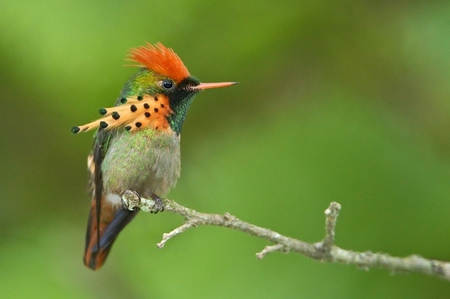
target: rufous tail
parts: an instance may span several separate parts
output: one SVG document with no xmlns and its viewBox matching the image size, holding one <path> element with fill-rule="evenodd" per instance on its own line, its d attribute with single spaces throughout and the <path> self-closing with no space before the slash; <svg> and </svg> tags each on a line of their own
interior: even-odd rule
<svg viewBox="0 0 450 299">
<path fill-rule="evenodd" d="M 86 241 L 84 257 L 84 262 L 85 266 L 93 270 L 99 269 L 104 263 L 113 243 L 121 231 L 137 214 L 139 210 L 130 211 L 123 209 L 120 207 L 114 207 L 102 199 L 101 209 L 99 214 L 97 208 L 96 201 L 92 200 L 86 234 Z"/>
</svg>

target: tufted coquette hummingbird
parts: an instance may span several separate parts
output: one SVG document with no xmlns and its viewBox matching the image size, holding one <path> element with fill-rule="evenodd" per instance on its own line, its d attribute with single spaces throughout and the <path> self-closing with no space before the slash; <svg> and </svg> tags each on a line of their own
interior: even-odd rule
<svg viewBox="0 0 450 299">
<path fill-rule="evenodd" d="M 197 93 L 206 89 L 225 87 L 237 84 L 233 82 L 211 83 L 201 83 L 191 75 L 177 54 L 171 49 L 158 42 L 155 46 L 150 44 L 130 50 L 129 59 L 138 64 L 140 70 L 127 81 L 113 107 L 100 109 L 101 118 L 85 125 L 72 127 L 72 133 L 77 133 L 97 129 L 94 137 L 93 148 L 88 158 L 88 169 L 90 173 L 89 187 L 92 192 L 92 197 L 86 235 L 84 258 L 84 264 L 94 270 L 99 269 L 104 263 L 113 243 L 122 229 L 137 215 L 139 209 L 128 210 L 122 203 L 122 194 L 131 191 L 142 198 L 151 198 L 156 202 L 153 211 L 156 213 L 165 209 L 160 196 L 164 196 L 175 184 L 180 175 L 180 134 L 187 111 Z"/>
</svg>

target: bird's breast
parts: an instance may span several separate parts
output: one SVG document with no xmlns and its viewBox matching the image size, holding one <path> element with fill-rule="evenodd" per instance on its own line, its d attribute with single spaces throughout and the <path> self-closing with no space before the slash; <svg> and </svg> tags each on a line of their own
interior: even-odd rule
<svg viewBox="0 0 450 299">
<path fill-rule="evenodd" d="M 144 197 L 148 197 L 153 193 L 160 196 L 165 194 L 175 185 L 180 173 L 180 140 L 178 135 L 173 132 L 162 131 L 158 131 L 151 129 L 144 129 L 136 132 L 129 132 L 125 131 L 112 139 L 110 143 L 101 167 L 103 178 L 104 189 L 108 193 L 120 194 L 127 189 L 134 191 Z"/>
</svg>

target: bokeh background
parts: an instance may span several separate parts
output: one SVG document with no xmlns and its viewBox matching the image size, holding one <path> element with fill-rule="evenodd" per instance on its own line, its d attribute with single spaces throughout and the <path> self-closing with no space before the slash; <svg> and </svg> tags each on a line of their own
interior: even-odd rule
<svg viewBox="0 0 450 299">
<path fill-rule="evenodd" d="M 195 100 L 182 130 L 182 177 L 169 197 L 188 207 L 211 213 L 229 212 L 244 220 L 312 243 L 324 237 L 324 211 L 332 200 L 343 204 L 337 228 L 337 245 L 351 250 L 385 252 L 399 256 L 414 254 L 450 261 L 450 5 L 448 1 L 179 1 L 55 1 L 2 0 L 0 12 L 0 90 L 2 102 L 0 134 L 0 197 L 0 298 L 450 298 L 450 282 L 418 274 L 403 274 L 374 269 L 368 271 L 345 265 L 320 263 L 296 254 L 273 253 L 260 262 L 254 255 L 269 243 L 236 231 L 214 227 L 199 227 L 171 240 L 163 250 L 155 248 L 163 233 L 181 224 L 183 219 L 173 214 L 141 214 L 120 235 L 104 268 L 94 273 L 82 265 L 85 229 L 90 199 L 86 193 L 86 157 L 91 145 L 92 133 L 74 136 L 69 129 L 98 117 L 97 108 L 112 105 L 124 83 L 136 70 L 122 65 L 129 48 L 160 41 L 176 50 L 194 76 L 204 81 L 240 81 L 238 86 L 201 93 Z"/>
</svg>

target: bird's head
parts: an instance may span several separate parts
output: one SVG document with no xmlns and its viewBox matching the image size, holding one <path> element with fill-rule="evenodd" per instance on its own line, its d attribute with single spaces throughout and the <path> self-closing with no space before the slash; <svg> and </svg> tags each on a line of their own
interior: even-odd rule
<svg viewBox="0 0 450 299">
<path fill-rule="evenodd" d="M 142 70 L 131 77 L 124 87 L 115 107 L 99 109 L 100 114 L 104 117 L 90 123 L 72 128 L 73 133 L 83 132 L 97 128 L 108 130 L 121 127 L 131 132 L 150 127 L 157 130 L 172 130 L 179 133 L 187 111 L 195 95 L 202 90 L 231 86 L 237 82 L 202 83 L 191 75 L 177 54 L 171 49 L 159 43 L 155 45 L 150 44 L 130 50 L 129 60 L 137 63 Z"/>
</svg>

